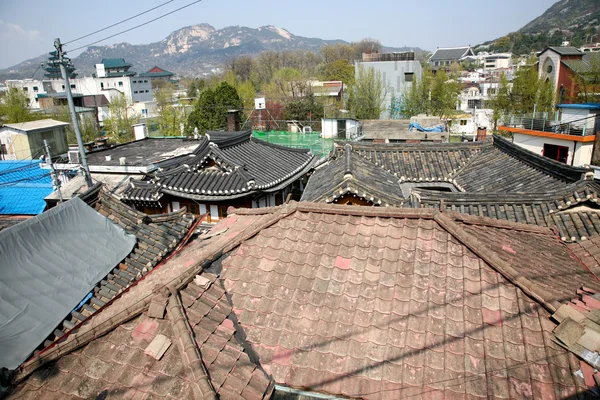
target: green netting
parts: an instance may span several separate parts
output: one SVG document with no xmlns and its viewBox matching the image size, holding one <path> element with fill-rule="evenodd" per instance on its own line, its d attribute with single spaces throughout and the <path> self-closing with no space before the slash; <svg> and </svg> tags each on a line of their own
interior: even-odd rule
<svg viewBox="0 0 600 400">
<path fill-rule="evenodd" d="M 260 131 L 253 131 L 253 135 L 254 137 L 271 143 L 294 148 L 303 148 L 310 149 L 313 154 L 320 155 L 329 153 L 333 147 L 333 139 L 324 139 L 320 137 L 320 133 L 316 132 L 310 133 L 295 133 L 283 131 L 270 131 L 266 132 Z"/>
</svg>

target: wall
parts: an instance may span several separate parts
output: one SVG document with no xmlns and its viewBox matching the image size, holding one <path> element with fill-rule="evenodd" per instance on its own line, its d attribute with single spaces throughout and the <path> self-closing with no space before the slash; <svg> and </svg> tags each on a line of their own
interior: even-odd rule
<svg viewBox="0 0 600 400">
<path fill-rule="evenodd" d="M 27 137 L 25 134 L 16 132 L 7 128 L 0 129 L 0 143 L 6 146 L 7 152 L 8 154 L 4 155 L 4 159 L 9 160 L 17 160 L 32 159 Z"/>
<path fill-rule="evenodd" d="M 549 78 L 553 85 L 555 90 L 559 87 L 559 83 L 558 79 L 559 75 L 559 70 L 562 69 L 560 61 L 561 57 L 553 51 L 549 50 L 542 54 L 539 58 L 539 64 L 538 75 L 542 78 Z M 552 72 L 548 73 L 547 70 L 548 66 L 552 66 Z"/>
<path fill-rule="evenodd" d="M 586 130 L 586 133 L 592 133 L 594 129 L 595 125 L 595 117 L 594 119 L 595 112 L 585 109 L 571 109 L 565 108 L 560 110 L 561 114 L 560 123 L 572 123 L 573 127 L 582 128 L 585 126 Z"/>
<path fill-rule="evenodd" d="M 322 132 L 321 137 L 326 138 L 337 138 L 338 134 L 337 129 L 338 119 L 333 119 L 330 118 L 326 119 L 322 119 Z M 351 139 L 356 138 L 359 134 L 359 121 L 352 119 L 346 119 L 345 122 L 346 138 Z"/>
<path fill-rule="evenodd" d="M 593 146 L 594 142 L 577 142 L 576 146 L 575 157 L 573 157 L 574 142 L 570 140 L 564 140 L 534 136 L 518 133 L 514 133 L 514 143 L 537 154 L 542 155 L 544 144 L 549 144 L 568 147 L 569 151 L 567 160 L 567 164 L 577 166 L 586 165 L 590 164 L 592 155 Z"/>
<path fill-rule="evenodd" d="M 36 158 L 40 156 L 40 149 L 43 149 L 44 145 L 44 141 L 46 139 L 53 155 L 63 154 L 68 152 L 68 145 L 65 127 L 58 127 L 51 130 L 37 132 L 33 132 L 27 135 L 30 149 L 33 157 Z"/>
<path fill-rule="evenodd" d="M 355 66 L 355 72 L 358 77 L 359 67 L 368 68 L 373 68 L 381 74 L 382 81 L 386 90 L 386 94 L 384 104 L 384 110 L 380 116 L 380 119 L 386 119 L 390 118 L 389 108 L 393 96 L 399 97 L 403 95 L 405 91 L 410 89 L 411 85 L 421 79 L 422 73 L 422 68 L 420 62 L 416 61 L 392 61 L 370 62 L 357 62 Z M 413 73 L 412 82 L 405 82 L 405 73 Z"/>
</svg>

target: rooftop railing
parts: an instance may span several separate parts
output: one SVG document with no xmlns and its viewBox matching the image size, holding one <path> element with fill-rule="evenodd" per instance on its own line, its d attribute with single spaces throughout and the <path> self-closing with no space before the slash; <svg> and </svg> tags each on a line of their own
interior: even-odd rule
<svg viewBox="0 0 600 400">
<path fill-rule="evenodd" d="M 508 116 L 501 118 L 500 124 L 505 126 L 545 132 L 581 136 L 594 135 L 594 130 L 586 127 L 586 121 L 581 121 L 569 123 L 562 123 L 558 122 L 553 118 L 549 118 L 542 114 L 534 114 L 536 115 Z"/>
</svg>

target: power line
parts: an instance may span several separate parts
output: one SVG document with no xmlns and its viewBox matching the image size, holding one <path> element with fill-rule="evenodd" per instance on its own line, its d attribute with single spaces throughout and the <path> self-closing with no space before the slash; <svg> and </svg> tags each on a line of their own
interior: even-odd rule
<svg viewBox="0 0 600 400">
<path fill-rule="evenodd" d="M 88 34 L 77 38 L 66 42 L 67 43 L 63 43 L 64 45 L 78 41 L 85 38 L 101 32 L 116 26 L 133 19 L 159 8 L 165 5 L 174 1 L 175 0 L 169 0 L 157 6 L 147 10 L 143 12 L 128 18 L 116 23 L 101 29 Z"/>
<path fill-rule="evenodd" d="M 191 6 L 203 0 L 196 0 L 184 6 L 178 8 L 148 21 L 117 33 L 96 41 L 83 46 L 78 47 L 69 51 L 76 51 L 98 43 L 103 41 L 128 32 L 156 21 L 174 13 L 181 10 Z"/>
</svg>

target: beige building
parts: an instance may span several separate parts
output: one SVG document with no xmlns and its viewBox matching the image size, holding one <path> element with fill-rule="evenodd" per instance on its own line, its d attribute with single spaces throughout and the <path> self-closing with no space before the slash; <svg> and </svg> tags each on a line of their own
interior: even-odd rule
<svg viewBox="0 0 600 400">
<path fill-rule="evenodd" d="M 53 155 L 66 153 L 68 149 L 66 130 L 67 123 L 50 119 L 39 120 L 21 123 L 7 124 L 0 127 L 0 159 L 7 160 L 21 160 L 34 159 L 38 158 L 44 154 L 44 140 L 47 140 Z"/>
</svg>

